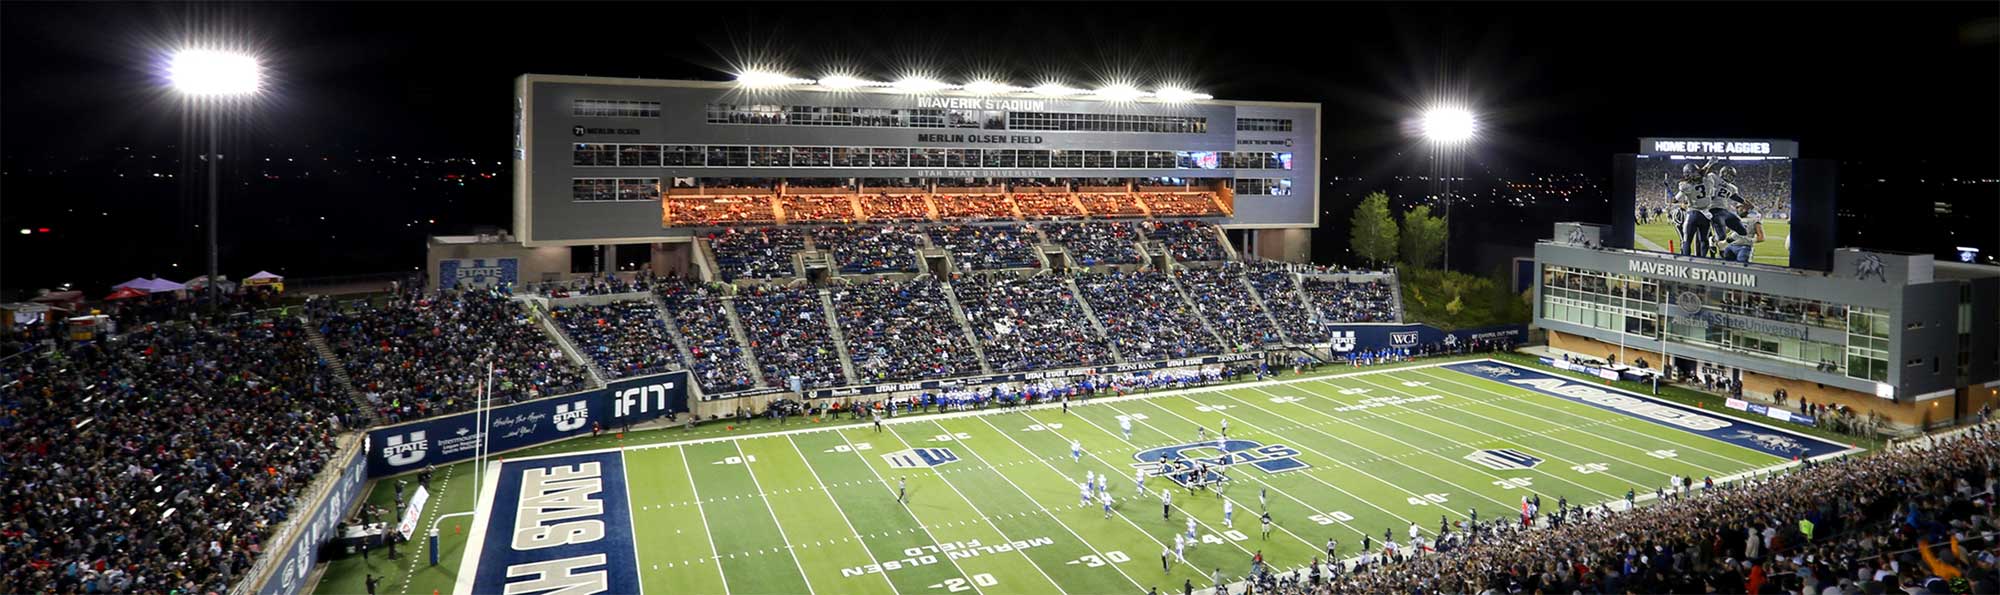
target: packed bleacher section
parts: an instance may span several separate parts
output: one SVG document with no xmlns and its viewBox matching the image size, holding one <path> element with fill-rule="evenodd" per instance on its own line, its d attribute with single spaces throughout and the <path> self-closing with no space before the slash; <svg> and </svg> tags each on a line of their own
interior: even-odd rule
<svg viewBox="0 0 2000 595">
<path fill-rule="evenodd" d="M 779 197 L 779 204 L 786 214 L 786 220 L 793 223 L 808 222 L 837 222 L 842 223 L 855 221 L 852 195 L 838 194 L 825 195 L 817 194 L 787 195 Z"/>
<path fill-rule="evenodd" d="M 1062 277 L 1047 274 L 1024 277 L 1006 273 L 962 275 L 953 281 L 953 289 L 987 360 L 995 373 L 1107 364 L 1115 361 L 1108 341 L 1096 332 Z"/>
<path fill-rule="evenodd" d="M 1293 342 L 1311 344 L 1324 343 L 1327 339 L 1326 332 L 1321 326 L 1314 323 L 1311 311 L 1304 308 L 1294 273 L 1285 267 L 1254 263 L 1248 266 L 1247 277 L 1286 337 Z"/>
<path fill-rule="evenodd" d="M 953 195 L 939 194 L 932 197 L 933 202 L 936 206 L 940 220 L 957 221 L 1011 220 L 1015 218 L 1013 207 L 1005 194 L 971 194 Z"/>
<path fill-rule="evenodd" d="M 797 377 L 802 389 L 821 388 L 847 384 L 817 288 L 806 287 L 784 288 L 767 286 L 746 289 L 734 299 L 740 321 L 766 382 L 773 386 L 790 388 L 791 379 Z"/>
<path fill-rule="evenodd" d="M 1154 221 L 1143 223 L 1145 236 L 1150 239 L 1160 241 L 1178 261 L 1218 261 L 1226 259 L 1226 255 L 1213 225 L 1193 220 L 1173 221 Z"/>
<path fill-rule="evenodd" d="M 866 219 L 875 222 L 912 222 L 925 221 L 931 218 L 930 206 L 925 196 L 918 194 L 879 194 L 870 196 L 861 196 L 860 200 Z"/>
<path fill-rule="evenodd" d="M 728 228 L 707 234 L 721 275 L 724 280 L 743 278 L 764 279 L 796 276 L 792 256 L 805 248 L 805 233 L 801 227 L 758 227 Z"/>
<path fill-rule="evenodd" d="M 1142 217 L 1146 214 L 1132 195 L 1125 193 L 1080 193 L 1075 195 L 1078 201 L 1090 216 L 1101 218 L 1134 217 Z"/>
<path fill-rule="evenodd" d="M 927 230 L 934 246 L 948 250 L 953 255 L 953 261 L 961 271 L 1039 267 L 1039 261 L 1033 251 L 1033 244 L 1038 241 L 1032 228 L 1020 225 L 1001 224 L 997 225 L 941 225 L 929 227 Z"/>
<path fill-rule="evenodd" d="M 1220 349 L 1192 309 L 1181 299 L 1170 278 L 1160 272 L 1142 271 L 1129 273 L 1083 273 L 1076 278 L 1076 284 L 1121 354 L 1129 361 L 1147 361 L 1218 353 Z"/>
<path fill-rule="evenodd" d="M 754 387 L 754 378 L 742 356 L 742 347 L 731 330 L 726 311 L 727 305 L 718 294 L 699 282 L 681 279 L 669 279 L 656 283 L 656 291 L 672 317 L 677 329 L 687 343 L 686 366 L 705 394 L 725 393 Z"/>
<path fill-rule="evenodd" d="M 964 334 L 953 315 L 942 284 L 929 276 L 899 283 L 882 280 L 833 289 L 832 295 L 858 382 L 865 384 L 978 374 L 981 370 L 979 358 L 966 342 Z"/>
<path fill-rule="evenodd" d="M 751 195 L 669 195 L 663 199 L 664 223 L 670 226 L 717 226 L 743 224 L 771 223 L 775 221 L 775 214 L 772 207 L 773 196 L 768 194 Z"/>
<path fill-rule="evenodd" d="M 1347 570 L 1345 564 L 1330 564 L 1324 580 L 1293 574 L 1265 577 L 1263 593 L 1294 595 L 1338 593 L 1800 593 L 1818 595 L 2000 593 L 2000 577 L 1996 577 L 1994 539 L 2000 532 L 2000 516 L 1993 515 L 1996 477 L 2000 477 L 2000 431 L 1990 423 L 1947 439 L 1925 439 L 1929 444 L 1815 463 L 1783 474 L 1708 487 L 1697 479 L 1687 491 L 1664 489 L 1659 503 L 1627 511 L 1595 506 L 1541 512 L 1530 527 L 1513 517 L 1458 527 L 1435 541 L 1435 550 L 1395 558 L 1373 553 L 1365 569 Z"/>
<path fill-rule="evenodd" d="M 645 291 L 650 274 L 642 270 L 632 279 L 625 279 L 612 274 L 602 278 L 594 276 L 566 281 L 546 281 L 528 285 L 529 292 L 555 298 L 583 295 L 605 295 Z"/>
<path fill-rule="evenodd" d="M 1084 216 L 1068 193 L 1017 192 L 1010 196 L 1026 219 L 1055 219 L 1080 217 Z"/>
<path fill-rule="evenodd" d="M 1243 286 L 1244 272 L 1240 264 L 1228 263 L 1228 267 L 1213 269 L 1186 269 L 1179 272 L 1178 277 L 1190 299 L 1194 301 L 1198 310 L 1225 342 L 1224 347 L 1232 351 L 1239 351 L 1281 342 L 1281 337 L 1264 310 Z"/>
<path fill-rule="evenodd" d="M 392 422 L 460 411 L 473 407 L 476 392 L 492 366 L 494 403 L 498 404 L 579 390 L 585 386 L 584 376 L 519 305 L 494 289 L 461 292 L 407 293 L 385 307 L 349 313 L 333 313 L 321 321 L 320 331 L 344 362 L 356 390 L 363 392 L 382 417 Z"/>
<path fill-rule="evenodd" d="M 913 272 L 917 270 L 916 251 L 923 246 L 924 238 L 908 226 L 887 225 L 883 226 L 832 226 L 816 228 L 811 231 L 814 244 L 819 250 L 831 250 L 835 262 L 843 274 L 872 274 L 898 272 Z"/>
<path fill-rule="evenodd" d="M 1103 264 L 1135 264 L 1140 261 L 1135 243 L 1139 240 L 1136 228 L 1129 223 L 1119 222 L 1056 222 L 1039 225 L 1051 242 L 1064 246 L 1077 263 L 1085 267 Z"/>
<path fill-rule="evenodd" d="M 1180 217 L 1219 216 L 1224 214 L 1212 192 L 1142 192 L 1137 195 L 1147 206 L 1153 217 Z"/>
<path fill-rule="evenodd" d="M 226 593 L 268 547 L 273 532 L 295 512 L 297 501 L 336 450 L 334 433 L 359 420 L 350 401 L 335 395 L 329 370 L 319 361 L 296 320 L 259 321 L 240 317 L 213 323 L 178 323 L 130 329 L 115 340 L 62 345 L 58 353 L 22 356 L 0 364 L 0 498 L 0 593 L 170 592 Z"/>
<path fill-rule="evenodd" d="M 1353 281 L 1307 277 L 1302 279 L 1302 285 L 1307 301 L 1321 324 L 1337 322 L 1396 322 L 1395 303 L 1397 298 L 1390 283 L 1381 280 L 1365 281 Z"/>
<path fill-rule="evenodd" d="M 657 309 L 650 300 L 633 300 L 598 305 L 553 306 L 548 313 L 581 354 L 592 359 L 607 380 L 666 371 L 678 361 L 672 341 L 658 315 Z"/>
</svg>

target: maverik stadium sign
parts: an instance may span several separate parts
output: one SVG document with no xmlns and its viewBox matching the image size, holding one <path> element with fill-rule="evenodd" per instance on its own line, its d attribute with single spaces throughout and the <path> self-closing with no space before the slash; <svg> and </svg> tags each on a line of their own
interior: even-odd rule
<svg viewBox="0 0 2000 595">
<path fill-rule="evenodd" d="M 1629 272 L 1659 277 L 1667 277 L 1698 282 L 1753 288 L 1757 286 L 1757 275 L 1749 272 L 1715 269 L 1655 260 L 1629 259 L 1627 268 Z"/>
</svg>

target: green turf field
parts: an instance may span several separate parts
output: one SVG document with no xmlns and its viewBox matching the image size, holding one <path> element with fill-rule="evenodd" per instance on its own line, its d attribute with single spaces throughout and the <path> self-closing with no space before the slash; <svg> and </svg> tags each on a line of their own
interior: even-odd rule
<svg viewBox="0 0 2000 595">
<path fill-rule="evenodd" d="M 1766 240 L 1753 248 L 1752 262 L 1782 266 L 1789 266 L 1789 254 L 1785 240 L 1789 235 L 1789 221 L 1766 220 L 1763 224 Z M 1665 252 L 1670 245 L 1677 249 L 1679 240 L 1678 230 L 1668 221 L 1663 218 L 1644 225 L 1638 225 L 1634 228 L 1642 240 L 1636 243 L 1641 249 L 1657 249 Z M 1653 246 L 1648 246 L 1645 242 L 1651 242 Z"/>
<path fill-rule="evenodd" d="M 1240 577 L 1257 551 L 1280 570 L 1304 565 L 1336 538 L 1342 558 L 1359 553 L 1362 534 L 1405 542 L 1412 521 L 1429 537 L 1444 522 L 1511 517 L 1526 494 L 1541 494 L 1549 511 L 1560 496 L 1574 504 L 1621 503 L 1628 488 L 1649 495 L 1674 475 L 1723 478 L 1789 463 L 1783 457 L 1451 369 L 1425 366 L 1098 400 L 1073 407 L 905 417 L 876 430 L 868 425 L 805 428 L 748 436 L 702 434 L 681 442 L 630 444 L 606 438 L 513 456 L 506 465 L 532 465 L 544 453 L 581 451 L 619 463 L 623 472 L 604 477 L 603 488 L 628 505 L 630 544 L 612 554 L 626 557 L 641 590 L 656 593 L 1134 593 L 1153 587 L 1177 591 L 1185 580 L 1205 588 L 1214 569 Z M 401 559 L 336 559 L 318 592 L 359 593 L 362 574 L 387 575 L 384 593 L 463 592 L 472 584 L 465 542 L 491 520 L 500 535 L 523 526 L 492 520 L 495 491 L 488 487 L 485 509 L 475 516 L 468 465 L 442 468 L 424 525 L 439 524 L 441 564 L 431 567 L 422 543 L 411 543 Z M 1199 426 L 1211 441 L 1226 421 L 1230 438 L 1278 448 L 1305 468 L 1272 472 L 1249 464 L 1231 465 L 1221 488 L 1191 491 L 1165 478 L 1150 478 L 1143 496 L 1134 483 L 1135 455 L 1151 449 L 1197 442 Z M 1108 519 L 1098 503 L 1081 504 L 1078 485 L 1087 471 L 1109 475 L 1114 508 Z M 948 463 L 897 468 L 889 455 L 915 448 L 950 449 Z M 1163 571 L 1159 554 L 1195 518 L 1199 543 Z M 1502 449 L 1541 459 L 1526 469 L 1480 464 L 1479 453 Z M 1259 530 L 1258 514 L 1267 509 L 1276 525 L 1267 538 Z M 1163 519 L 1162 490 L 1173 492 L 1171 516 Z M 908 505 L 896 501 L 898 480 L 907 480 Z M 494 564 L 491 547 L 482 549 L 480 567 Z M 1072 459 L 1071 440 L 1082 443 L 1082 460 Z M 1222 514 L 1225 500 L 1235 506 L 1232 524 Z M 1122 419 L 1132 424 L 1129 442 L 1119 427 Z M 1210 457 L 1213 446 L 1184 452 Z"/>
</svg>

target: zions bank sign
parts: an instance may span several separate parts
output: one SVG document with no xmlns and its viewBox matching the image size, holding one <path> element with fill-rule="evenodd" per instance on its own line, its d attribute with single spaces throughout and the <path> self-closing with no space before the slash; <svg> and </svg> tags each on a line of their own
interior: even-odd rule
<svg viewBox="0 0 2000 595">
<path fill-rule="evenodd" d="M 616 428 L 664 416 L 687 412 L 687 372 L 681 371 L 615 382 L 603 388 L 491 408 L 483 420 L 473 411 L 370 430 L 368 437 L 368 475 L 372 478 L 472 458 L 485 443 L 489 452 L 500 452 L 589 433 L 593 427 Z"/>
</svg>

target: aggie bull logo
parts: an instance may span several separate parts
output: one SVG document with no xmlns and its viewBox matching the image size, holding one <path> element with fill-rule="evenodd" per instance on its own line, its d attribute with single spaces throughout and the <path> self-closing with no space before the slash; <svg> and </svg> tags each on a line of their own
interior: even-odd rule
<svg viewBox="0 0 2000 595">
<path fill-rule="evenodd" d="M 1248 464 L 1270 474 L 1274 474 L 1309 468 L 1310 465 L 1297 459 L 1301 452 L 1291 447 L 1280 444 L 1266 445 L 1252 440 L 1228 439 L 1222 444 L 1223 450 L 1217 451 L 1218 441 L 1205 441 L 1155 448 L 1137 453 L 1133 456 L 1141 462 L 1132 465 L 1149 476 L 1171 475 L 1172 471 L 1168 466 L 1168 461 L 1202 462 L 1214 467 Z M 1223 479 L 1219 473 L 1212 471 L 1206 477 L 1194 478 L 1191 485 L 1201 485 L 1218 482 Z M 1190 483 L 1179 477 L 1172 477 L 1178 483 Z"/>
</svg>

